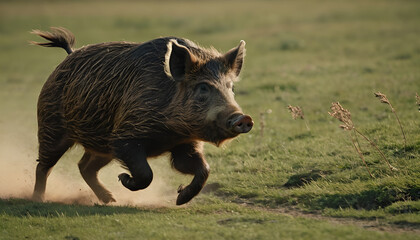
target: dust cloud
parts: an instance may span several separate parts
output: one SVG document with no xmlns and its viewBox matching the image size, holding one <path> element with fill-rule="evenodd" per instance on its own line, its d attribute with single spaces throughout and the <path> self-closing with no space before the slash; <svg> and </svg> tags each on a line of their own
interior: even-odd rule
<svg viewBox="0 0 420 240">
<path fill-rule="evenodd" d="M 154 172 L 154 180 L 147 189 L 133 192 L 125 188 L 118 180 L 118 174 L 125 171 L 117 162 L 113 161 L 99 172 L 99 178 L 108 190 L 112 192 L 116 202 L 108 205 L 117 206 L 146 206 L 151 207 L 174 206 L 177 196 L 175 183 L 170 181 L 175 177 L 178 181 L 180 176 L 175 176 L 176 174 L 171 168 L 167 156 L 150 160 L 149 162 Z M 30 199 L 32 194 L 35 178 L 35 173 L 37 154 L 37 147 L 36 138 L 22 138 L 22 135 L 18 136 L 9 134 L 2 134 L 0 137 L 0 198 L 5 199 L 11 198 Z M 79 172 L 77 164 L 82 155 L 83 151 L 82 147 L 76 147 L 67 152 L 55 166 L 47 181 L 47 187 L 45 197 L 45 202 L 56 202 L 68 204 L 75 204 L 88 205 L 101 204 L 94 194 L 84 181 Z M 191 180 L 189 177 L 181 178 L 181 183 L 185 184 Z"/>
</svg>

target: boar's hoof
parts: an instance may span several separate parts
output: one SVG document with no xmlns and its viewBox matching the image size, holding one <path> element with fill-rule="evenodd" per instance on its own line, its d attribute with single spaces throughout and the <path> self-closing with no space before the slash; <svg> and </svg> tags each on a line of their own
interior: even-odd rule
<svg viewBox="0 0 420 240">
<path fill-rule="evenodd" d="M 44 200 L 43 194 L 41 194 L 34 192 L 31 199 L 33 200 L 31 201 L 39 202 L 43 202 Z"/>
<path fill-rule="evenodd" d="M 101 201 L 106 204 L 114 202 L 116 202 L 116 200 L 115 200 L 110 192 L 106 192 L 100 195 L 98 195 L 98 197 L 100 200 Z"/>
<path fill-rule="evenodd" d="M 186 188 L 185 187 L 182 183 L 178 188 L 177 191 L 177 193 L 179 193 Z"/>
<path fill-rule="evenodd" d="M 180 185 L 179 189 L 178 187 L 178 192 L 179 194 L 176 201 L 176 205 L 182 205 L 188 202 L 195 196 L 199 193 L 197 192 L 196 194 L 194 190 L 193 192 L 190 186 L 185 187 L 182 185 Z"/>
<path fill-rule="evenodd" d="M 119 179 L 126 188 L 132 191 L 135 191 L 147 188 L 150 184 L 153 178 L 153 175 L 149 176 L 135 178 L 129 177 L 131 176 L 126 173 L 121 173 L 118 177 Z"/>
</svg>

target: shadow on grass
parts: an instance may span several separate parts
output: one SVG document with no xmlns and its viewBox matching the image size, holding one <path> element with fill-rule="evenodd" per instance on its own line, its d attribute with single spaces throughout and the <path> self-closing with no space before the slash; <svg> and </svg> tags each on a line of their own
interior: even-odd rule
<svg viewBox="0 0 420 240">
<path fill-rule="evenodd" d="M 393 157 L 398 158 L 402 158 L 415 159 L 418 154 L 420 154 L 420 142 L 417 142 L 413 144 L 408 144 L 405 148 L 403 145 L 393 144 L 386 145 L 385 144 L 384 149 L 388 151 L 392 154 Z"/>
<path fill-rule="evenodd" d="M 312 201 L 312 206 L 319 209 L 330 208 L 336 209 L 343 208 L 351 208 L 358 209 L 375 210 L 380 208 L 384 208 L 396 202 L 405 201 L 410 200 L 415 201 L 420 199 L 420 186 L 408 186 L 404 189 L 400 188 L 391 188 L 385 185 L 386 186 L 379 186 L 372 189 L 366 190 L 359 193 L 349 194 L 331 194 L 318 197 L 315 201 Z"/>
<path fill-rule="evenodd" d="M 290 141 L 295 140 L 301 140 L 309 138 L 314 138 L 314 134 L 313 136 L 311 132 L 306 132 L 304 133 L 295 135 L 291 137 L 288 137 L 289 142 Z"/>
<path fill-rule="evenodd" d="M 324 171 L 315 169 L 309 172 L 305 173 L 298 174 L 292 175 L 284 185 L 284 187 L 291 188 L 295 187 L 299 187 L 309 183 L 325 177 L 325 175 L 331 174 L 333 172 L 326 170 L 328 171 Z"/>
<path fill-rule="evenodd" d="M 58 203 L 40 203 L 22 199 L 0 199 L 0 214 L 18 217 L 64 217 L 62 216 L 71 217 L 78 216 L 101 215 L 128 214 L 135 214 L 141 212 L 146 212 L 155 211 L 159 212 L 164 210 L 163 208 L 149 209 L 142 209 L 134 207 L 124 206 L 110 206 L 96 205 L 92 206 L 76 205 L 69 205 Z"/>
</svg>

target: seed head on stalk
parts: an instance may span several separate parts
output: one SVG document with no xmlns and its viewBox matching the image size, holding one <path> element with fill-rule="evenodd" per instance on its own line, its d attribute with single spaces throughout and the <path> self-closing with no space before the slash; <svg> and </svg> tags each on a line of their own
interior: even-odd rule
<svg viewBox="0 0 420 240">
<path fill-rule="evenodd" d="M 387 98 L 386 95 L 380 92 L 376 92 L 378 93 L 374 93 L 375 97 L 378 97 L 382 103 L 384 103 L 390 105 L 391 109 L 394 110 L 390 102 Z"/>
<path fill-rule="evenodd" d="M 340 127 L 346 130 L 350 130 L 354 129 L 354 125 L 351 119 L 351 113 L 346 109 L 341 106 L 339 102 L 335 102 L 337 103 L 332 103 L 332 104 L 331 108 L 332 112 L 328 112 L 329 114 L 330 115 L 335 118 L 344 123 L 345 124 L 340 125 Z"/>
<path fill-rule="evenodd" d="M 416 104 L 417 104 L 419 108 L 419 113 L 420 111 L 420 97 L 416 92 L 416 98 L 415 96 L 416 100 Z"/>
<path fill-rule="evenodd" d="M 291 114 L 293 119 L 295 119 L 299 118 L 304 119 L 304 115 L 302 109 L 298 106 L 295 107 L 290 105 L 289 104 L 288 108 Z"/>
</svg>

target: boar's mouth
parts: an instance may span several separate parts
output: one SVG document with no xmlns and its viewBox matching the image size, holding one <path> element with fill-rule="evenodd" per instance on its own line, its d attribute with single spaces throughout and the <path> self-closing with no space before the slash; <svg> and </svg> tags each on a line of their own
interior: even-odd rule
<svg viewBox="0 0 420 240">
<path fill-rule="evenodd" d="M 249 132 L 252 128 L 254 123 L 253 123 L 252 119 L 249 115 L 239 114 L 235 114 L 228 118 L 225 126 L 220 126 L 217 121 L 213 121 L 212 126 L 207 128 L 204 134 L 204 140 L 213 143 L 217 146 L 221 145 L 226 141 L 230 139 L 234 138 L 240 134 Z"/>
</svg>

